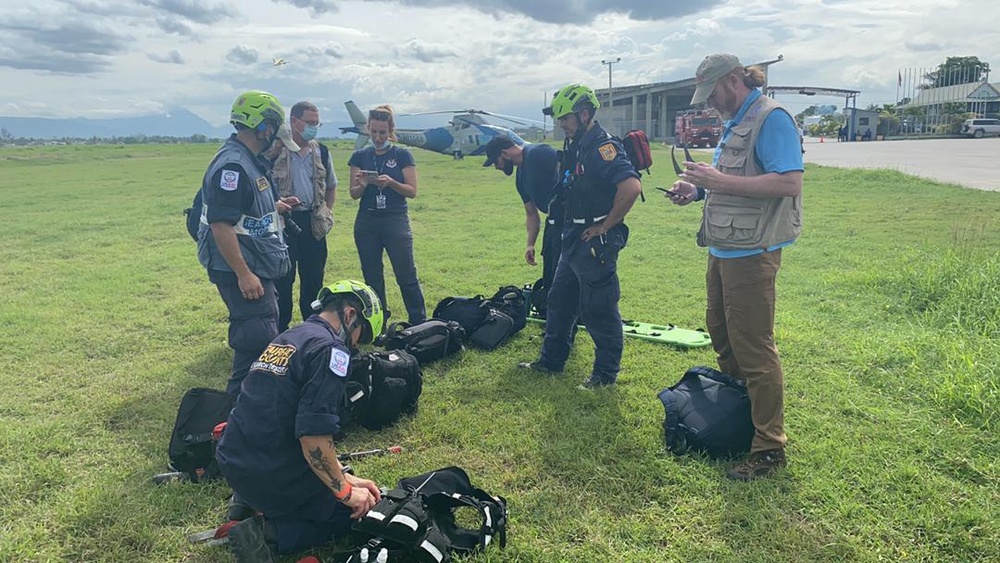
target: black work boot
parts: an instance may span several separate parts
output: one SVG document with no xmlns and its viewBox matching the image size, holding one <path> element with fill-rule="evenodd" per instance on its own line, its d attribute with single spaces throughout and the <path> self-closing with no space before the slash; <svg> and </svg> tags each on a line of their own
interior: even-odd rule
<svg viewBox="0 0 1000 563">
<path fill-rule="evenodd" d="M 580 384 L 578 388 L 585 390 L 593 390 L 605 387 L 615 386 L 615 381 L 600 376 L 596 374 L 592 374 L 591 376 Z"/>
<path fill-rule="evenodd" d="M 520 369 L 529 369 L 536 372 L 547 375 L 555 375 L 563 372 L 563 368 L 553 368 L 537 360 L 530 362 L 521 362 L 516 366 Z"/>
<path fill-rule="evenodd" d="M 228 521 L 236 520 L 241 521 L 251 517 L 256 513 L 255 509 L 245 502 L 234 492 L 229 499 L 227 511 Z"/>
<path fill-rule="evenodd" d="M 727 476 L 731 479 L 742 481 L 749 481 L 761 478 L 769 477 L 778 471 L 786 467 L 787 463 L 783 449 L 772 449 L 758 452 L 751 454 L 746 460 L 727 471 Z"/>
<path fill-rule="evenodd" d="M 264 520 L 262 516 L 257 515 L 242 521 L 231 528 L 228 534 L 228 543 L 230 551 L 233 555 L 236 563 L 274 563 L 275 559 L 265 537 Z"/>
</svg>

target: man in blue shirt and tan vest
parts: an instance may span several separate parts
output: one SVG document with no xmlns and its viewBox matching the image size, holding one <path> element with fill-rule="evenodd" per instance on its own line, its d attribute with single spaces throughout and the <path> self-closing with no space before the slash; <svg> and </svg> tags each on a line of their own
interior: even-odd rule
<svg viewBox="0 0 1000 563">
<path fill-rule="evenodd" d="M 685 162 L 681 178 L 666 195 L 676 204 L 685 205 L 693 201 L 706 200 L 697 244 L 708 247 L 706 322 L 721 370 L 746 382 L 755 430 L 749 458 L 726 472 L 730 478 L 746 481 L 769 476 L 786 466 L 783 415 L 783 372 L 774 339 L 775 283 L 783 248 L 792 244 L 801 233 L 803 162 L 797 127 L 791 115 L 772 99 L 762 95 L 758 87 L 764 83 L 764 71 L 758 67 L 744 67 L 734 55 L 714 54 L 705 58 L 698 68 L 692 105 L 707 103 L 727 120 L 711 166 L 705 163 Z"/>
<path fill-rule="evenodd" d="M 272 175 L 280 197 L 296 196 L 300 202 L 292 210 L 289 217 L 299 227 L 299 231 L 284 232 L 291 266 L 287 274 L 276 281 L 279 308 L 278 329 L 280 333 L 288 329 L 292 319 L 295 302 L 293 288 L 297 272 L 300 283 L 298 303 L 302 321 L 313 315 L 311 304 L 322 287 L 328 254 L 327 237 L 334 223 L 332 212 L 337 181 L 328 147 L 315 140 L 321 125 L 318 107 L 309 101 L 299 101 L 290 109 L 290 127 L 293 141 L 301 148 L 296 152 L 281 144 L 276 144 L 268 155 L 273 161 Z"/>
</svg>

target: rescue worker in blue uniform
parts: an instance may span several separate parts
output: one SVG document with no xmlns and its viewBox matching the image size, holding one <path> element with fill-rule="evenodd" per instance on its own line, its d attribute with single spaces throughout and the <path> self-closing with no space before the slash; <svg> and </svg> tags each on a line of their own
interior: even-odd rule
<svg viewBox="0 0 1000 563">
<path fill-rule="evenodd" d="M 232 107 L 230 121 L 237 131 L 220 148 L 203 176 L 201 217 L 197 236 L 199 262 L 206 268 L 210 281 L 215 284 L 229 312 L 228 342 L 234 353 L 231 375 L 226 390 L 233 397 L 237 396 L 250 365 L 277 334 L 278 307 L 275 282 L 289 271 L 289 259 L 279 216 L 298 204 L 297 197 L 279 198 L 269 177 L 270 164 L 261 156 L 279 138 L 290 150 L 299 151 L 284 120 L 284 110 L 273 95 L 260 91 L 248 91 L 238 97 Z"/>
<path fill-rule="evenodd" d="M 519 145 L 506 135 L 499 135 L 490 140 L 485 149 L 486 158 L 483 167 L 493 166 L 507 175 L 515 175 L 515 187 L 525 207 L 525 221 L 527 239 L 524 257 L 526 262 L 534 267 L 537 263 L 535 246 L 541 225 L 540 212 L 547 214 L 542 240 L 542 277 L 532 290 L 548 292 L 560 254 L 563 217 L 559 206 L 550 206 L 559 183 L 559 160 L 557 150 L 545 143 Z M 544 300 L 542 306 L 537 308 L 540 316 L 544 318 L 545 314 Z"/>
<path fill-rule="evenodd" d="M 262 514 L 242 521 L 229 531 L 229 543 L 238 563 L 271 562 L 273 551 L 284 555 L 317 546 L 348 533 L 351 519 L 360 518 L 381 499 L 375 482 L 343 472 L 332 436 L 340 434 L 341 414 L 351 353 L 359 342 L 369 343 L 383 331 L 384 313 L 376 292 L 361 282 L 345 279 L 322 289 L 312 307 L 319 312 L 275 338 L 252 366 L 217 447 L 216 456 L 221 471 L 237 496 Z"/>
<path fill-rule="evenodd" d="M 608 134 L 594 118 L 599 103 L 592 89 L 580 84 L 571 84 L 556 92 L 550 107 L 543 109 L 543 113 L 552 116 L 563 130 L 566 138 L 562 161 L 564 225 L 562 232 L 562 250 L 548 297 L 548 308 L 545 335 L 541 352 L 537 361 L 519 363 L 519 367 L 547 373 L 562 373 L 572 345 L 572 332 L 579 316 L 595 343 L 595 356 L 591 373 L 581 386 L 587 390 L 612 385 L 617 381 L 623 347 L 623 329 L 618 306 L 620 294 L 616 257 L 628 240 L 628 227 L 622 222 L 642 190 L 639 175 L 628 159 L 620 142 Z"/>
</svg>

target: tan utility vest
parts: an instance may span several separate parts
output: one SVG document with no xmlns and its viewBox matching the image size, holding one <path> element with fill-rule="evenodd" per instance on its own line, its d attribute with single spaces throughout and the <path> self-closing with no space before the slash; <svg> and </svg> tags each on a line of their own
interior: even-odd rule
<svg viewBox="0 0 1000 563">
<path fill-rule="evenodd" d="M 317 141 L 312 140 L 308 142 L 311 149 L 313 168 L 313 177 L 314 197 L 311 212 L 311 229 L 313 237 L 318 241 L 326 236 L 332 228 L 333 222 L 332 211 L 327 207 L 325 199 L 327 170 L 321 156 L 322 152 Z M 290 173 L 291 163 L 291 151 L 281 145 L 281 149 L 273 164 L 272 177 L 278 188 L 279 195 L 284 198 L 293 194 L 293 180 Z"/>
<path fill-rule="evenodd" d="M 698 245 L 733 250 L 766 249 L 774 245 L 796 239 L 800 233 L 802 224 L 802 209 L 801 194 L 794 197 L 756 198 L 714 192 L 708 190 L 701 225 L 697 238 Z M 752 103 L 739 123 L 731 127 L 731 132 L 721 149 L 716 168 L 725 174 L 747 177 L 765 174 L 756 157 L 755 148 L 761 126 L 772 111 L 787 111 L 772 99 L 762 95 Z"/>
</svg>

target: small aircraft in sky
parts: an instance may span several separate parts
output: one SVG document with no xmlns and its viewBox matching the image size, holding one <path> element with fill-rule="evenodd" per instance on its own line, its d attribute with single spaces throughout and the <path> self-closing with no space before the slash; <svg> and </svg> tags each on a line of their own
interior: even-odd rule
<svg viewBox="0 0 1000 563">
<path fill-rule="evenodd" d="M 288 62 L 283 58 L 273 58 L 272 61 L 272 65 L 275 66 L 282 66 L 287 64 Z"/>
<path fill-rule="evenodd" d="M 408 115 L 455 114 L 446 126 L 434 127 L 426 129 L 395 129 L 397 140 L 402 144 L 453 156 L 456 160 L 468 156 L 484 155 L 486 144 L 495 136 L 509 136 L 515 143 L 524 144 L 524 140 L 511 129 L 487 123 L 482 116 L 487 115 L 507 120 L 520 125 L 530 125 L 518 119 L 480 110 L 469 109 L 429 112 Z M 366 116 L 353 101 L 347 101 L 345 106 L 355 126 L 339 128 L 342 133 L 354 133 L 358 135 L 355 144 L 356 149 L 363 148 L 370 140 L 366 132 Z"/>
</svg>

